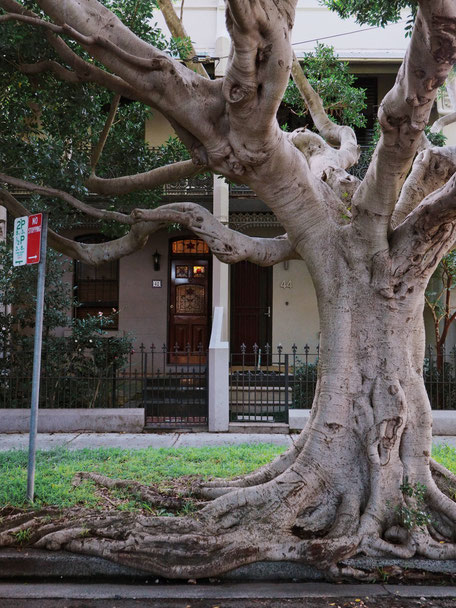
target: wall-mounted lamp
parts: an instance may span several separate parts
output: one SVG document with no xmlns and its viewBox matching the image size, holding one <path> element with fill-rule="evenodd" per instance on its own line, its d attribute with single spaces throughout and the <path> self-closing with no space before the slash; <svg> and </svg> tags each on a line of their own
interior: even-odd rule
<svg viewBox="0 0 456 608">
<path fill-rule="evenodd" d="M 160 260 L 161 256 L 157 249 L 153 255 L 154 270 L 157 271 L 161 270 L 160 269 Z"/>
</svg>

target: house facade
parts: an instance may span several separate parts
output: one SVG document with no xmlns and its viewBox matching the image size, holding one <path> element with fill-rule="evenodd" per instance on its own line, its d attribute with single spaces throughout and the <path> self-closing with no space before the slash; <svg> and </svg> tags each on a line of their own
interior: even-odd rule
<svg viewBox="0 0 456 608">
<path fill-rule="evenodd" d="M 228 430 L 228 404 L 238 404 L 238 421 L 250 419 L 243 404 L 247 396 L 228 389 L 228 365 L 235 369 L 278 365 L 271 353 L 279 353 L 279 373 L 285 363 L 293 368 L 306 356 L 311 363 L 317 358 L 319 338 L 319 317 L 314 287 L 304 261 L 292 260 L 266 269 L 243 261 L 230 267 L 213 257 L 204 242 L 189 232 L 175 228 L 155 233 L 144 248 L 118 261 L 94 268 L 79 262 L 70 262 L 65 279 L 74 286 L 81 306 L 73 312 L 80 316 L 118 311 L 115 324 L 106 330 L 112 336 L 130 334 L 134 337 L 135 351 L 152 355 L 138 364 L 146 373 L 155 353 L 163 353 L 160 363 L 162 370 L 184 364 L 201 364 L 209 368 L 209 425 L 212 430 Z M 317 41 L 332 45 L 340 59 L 349 62 L 351 72 L 357 76 L 357 85 L 365 89 L 367 98 L 366 127 L 358 132 L 359 145 L 367 147 L 371 139 L 377 108 L 385 94 L 393 85 L 408 42 L 404 35 L 404 21 L 384 29 L 361 27 L 351 21 L 343 21 L 314 0 L 299 0 L 294 31 L 293 45 L 298 58 L 313 50 Z M 185 201 L 197 202 L 212 212 L 223 224 L 250 235 L 272 237 L 282 234 L 283 229 L 263 201 L 247 188 L 229 184 L 218 176 L 202 176 L 164 187 L 162 203 Z M 197 60 L 207 62 L 216 78 L 224 76 L 229 50 L 229 39 L 225 25 L 224 0 L 186 0 L 183 9 L 183 22 L 196 48 Z M 174 134 L 172 127 L 160 113 L 156 112 L 146 125 L 146 139 L 151 146 L 159 146 Z M 93 242 L 100 238 L 95 225 L 89 222 L 71 233 L 72 238 Z M 433 341 L 432 323 L 427 312 L 425 318 L 429 344 Z M 451 109 L 440 99 L 434 117 Z M 445 129 L 450 141 L 456 141 L 456 129 L 451 126 Z M 273 400 L 260 410 L 267 414 L 277 406 Z M 149 422 L 162 421 L 164 416 L 150 413 Z M 166 25 L 157 14 L 158 25 L 166 32 Z M 455 329 L 448 339 L 452 345 L 456 342 Z M 191 387 L 200 380 L 183 378 Z M 135 406 L 134 398 L 130 397 L 126 405 Z M 59 332 L 64 337 L 68 331 L 63 327 Z M 214 353 L 206 354 L 210 343 Z"/>
<path fill-rule="evenodd" d="M 154 235 L 144 249 L 103 268 L 92 269 L 76 263 L 73 276 L 66 277 L 78 288 L 77 295 L 83 305 L 78 313 L 119 310 L 118 325 L 112 332 L 132 332 L 138 345 L 184 349 L 189 344 L 193 352 L 201 344 L 206 348 L 209 340 L 213 308 L 220 305 L 225 310 L 224 333 L 233 353 L 240 352 L 243 343 L 249 351 L 257 344 L 261 349 L 268 343 L 273 349 L 280 344 L 289 353 L 295 343 L 301 350 L 306 343 L 315 352 L 319 338 L 319 319 L 314 289 L 304 262 L 292 261 L 279 264 L 272 268 L 261 268 L 246 262 L 229 267 L 211 256 L 204 244 L 188 232 L 162 230 Z M 377 108 L 383 97 L 393 84 L 407 45 L 403 22 L 384 28 L 360 27 L 352 21 L 343 21 L 314 0 L 299 0 L 292 44 L 298 57 L 312 50 L 319 40 L 332 45 L 341 60 L 348 61 L 352 72 L 357 76 L 357 85 L 366 89 L 367 105 L 367 126 L 358 132 L 359 144 L 366 147 L 370 141 Z M 265 204 L 246 188 L 229 185 L 221 178 L 205 176 L 166 186 L 162 202 L 193 201 L 205 206 L 220 220 L 231 227 L 251 235 L 271 237 L 281 234 L 283 230 Z M 226 30 L 223 0 L 186 0 L 183 11 L 184 26 L 192 39 L 199 60 L 208 62 L 216 77 L 223 76 L 229 51 L 229 38 Z M 146 126 L 146 139 L 153 147 L 162 144 L 175 132 L 162 114 L 156 113 Z M 78 237 L 89 238 L 92 231 L 89 225 L 76 233 Z M 166 32 L 166 25 L 158 13 L 158 25 Z M 450 126 L 446 131 L 456 140 Z"/>
</svg>

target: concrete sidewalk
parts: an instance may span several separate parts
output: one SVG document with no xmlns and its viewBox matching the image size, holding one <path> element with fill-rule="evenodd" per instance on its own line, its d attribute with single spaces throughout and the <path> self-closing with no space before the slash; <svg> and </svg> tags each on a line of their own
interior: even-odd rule
<svg viewBox="0 0 456 608">
<path fill-rule="evenodd" d="M 173 448 L 236 445 L 250 443 L 262 443 L 279 445 L 288 447 L 297 439 L 298 435 L 247 433 L 214 433 L 203 432 L 199 433 L 140 433 L 136 434 L 126 433 L 39 433 L 37 437 L 37 449 L 48 450 L 59 447 L 64 447 L 71 450 L 106 447 L 127 449 L 160 448 Z M 0 451 L 16 449 L 23 450 L 28 449 L 28 433 L 21 434 L 0 434 Z M 437 436 L 432 439 L 434 444 L 442 443 L 456 447 L 456 436 Z"/>
</svg>

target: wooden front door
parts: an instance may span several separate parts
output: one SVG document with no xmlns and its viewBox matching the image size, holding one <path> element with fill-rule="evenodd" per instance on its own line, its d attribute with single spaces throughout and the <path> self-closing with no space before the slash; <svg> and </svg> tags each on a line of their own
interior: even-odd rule
<svg viewBox="0 0 456 608">
<path fill-rule="evenodd" d="M 168 351 L 172 351 L 169 358 L 170 363 L 202 363 L 206 361 L 206 352 L 208 347 L 210 310 L 210 258 L 196 257 L 176 257 L 172 255 L 170 261 L 169 331 Z"/>
<path fill-rule="evenodd" d="M 246 344 L 246 353 L 252 353 L 253 345 L 257 344 L 262 350 L 267 343 L 271 346 L 272 336 L 272 267 L 265 268 L 249 262 L 240 262 L 232 266 L 231 283 L 231 351 L 233 355 L 241 352 L 241 344 Z"/>
</svg>

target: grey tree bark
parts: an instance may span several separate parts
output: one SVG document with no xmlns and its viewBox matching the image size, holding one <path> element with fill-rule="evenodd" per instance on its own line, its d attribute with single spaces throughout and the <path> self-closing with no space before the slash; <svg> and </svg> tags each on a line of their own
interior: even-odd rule
<svg viewBox="0 0 456 608">
<path fill-rule="evenodd" d="M 426 283 L 441 258 L 455 241 L 456 217 L 454 149 L 418 151 L 436 93 L 456 59 L 456 4 L 451 0 L 420 0 L 415 30 L 397 81 L 378 111 L 382 134 L 365 179 L 360 183 L 345 172 L 357 159 L 356 139 L 350 128 L 333 126 L 293 58 L 290 42 L 295 0 L 227 0 L 226 20 L 233 43 L 227 75 L 220 81 L 209 81 L 135 37 L 113 14 L 95 0 L 37 0 L 52 21 L 42 21 L 13 0 L 0 0 L 5 13 L 0 22 L 15 18 L 44 29 L 66 66 L 40 65 L 37 70 L 52 70 L 57 77 L 93 80 L 157 108 L 168 117 L 191 152 L 193 163 L 105 181 L 93 176 L 87 182 L 97 193 L 148 187 L 204 167 L 250 187 L 270 206 L 287 233 L 281 239 L 252 239 L 229 230 L 196 205 L 184 202 L 150 211 L 137 209 L 129 216 L 117 213 L 116 220 L 131 226 L 127 236 L 104 245 L 85 245 L 51 234 L 51 245 L 67 254 L 94 264 L 117 258 L 143 246 L 154 231 L 176 220 L 196 232 L 222 261 L 250 260 L 266 265 L 294 257 L 305 259 L 316 289 L 321 323 L 319 379 L 310 421 L 293 448 L 264 469 L 238 480 L 210 483 L 199 492 L 213 499 L 192 518 L 156 518 L 131 515 L 85 514 L 82 529 L 80 513 L 65 513 L 49 524 L 46 513 L 20 513 L 5 517 L 0 525 L 0 545 L 14 545 L 17 530 L 29 528 L 32 546 L 99 555 L 170 577 L 211 576 L 252 561 L 280 559 L 306 561 L 345 575 L 338 561 L 360 552 L 370 555 L 456 557 L 456 503 L 441 489 L 443 480 L 456 486 L 456 478 L 431 461 L 431 412 L 422 377 L 424 349 L 423 305 Z M 293 65 L 293 74 L 321 134 L 303 131 L 287 134 L 279 129 L 275 116 Z M 110 71 L 91 67 L 85 72 L 62 37 L 63 33 L 79 43 Z M 422 508 L 430 515 L 424 524 L 407 527 L 401 514 Z M 97 210 L 61 192 L 60 198 L 90 214 L 113 219 L 112 212 Z M 5 189 L 0 199 L 14 216 L 27 212 Z M 426 487 L 422 505 L 404 490 L 404 483 L 413 488 L 418 482 Z M 20 180 L 22 187 L 46 194 L 46 189 Z M 13 179 L 2 173 L 1 182 L 14 185 Z M 431 176 L 425 169 L 432 162 L 435 169 Z"/>
</svg>

